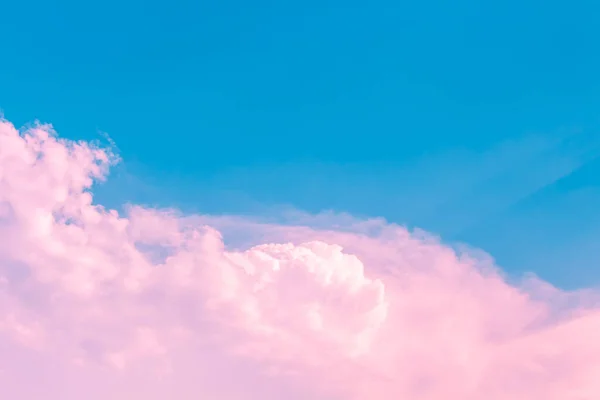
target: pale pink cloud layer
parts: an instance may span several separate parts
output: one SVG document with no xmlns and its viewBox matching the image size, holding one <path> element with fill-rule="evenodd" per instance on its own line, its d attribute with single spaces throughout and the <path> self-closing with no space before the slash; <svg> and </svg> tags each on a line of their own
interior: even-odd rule
<svg viewBox="0 0 600 400">
<path fill-rule="evenodd" d="M 258 399 L 423 400 L 600 400 L 600 311 L 597 291 L 564 292 L 532 276 L 510 283 L 483 252 L 454 250 L 422 232 L 412 232 L 377 220 L 359 221 L 346 216 L 294 216 L 298 225 L 262 224 L 247 218 L 192 216 L 134 206 L 124 216 L 94 204 L 90 190 L 93 181 L 104 178 L 115 159 L 107 150 L 59 139 L 43 125 L 21 133 L 4 120 L 0 128 L 0 398 L 67 400 L 195 399 L 218 400 Z M 253 244 L 238 250 L 224 244 L 230 241 Z"/>
</svg>

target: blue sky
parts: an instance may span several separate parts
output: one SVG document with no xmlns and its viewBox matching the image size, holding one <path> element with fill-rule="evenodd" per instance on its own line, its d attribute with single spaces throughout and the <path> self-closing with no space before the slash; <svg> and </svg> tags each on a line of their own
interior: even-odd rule
<svg viewBox="0 0 600 400">
<path fill-rule="evenodd" d="M 449 1 L 398 2 L 308 1 L 301 2 L 175 1 L 42 2 L 25 0 L 2 3 L 0 82 L 0 106 L 8 119 L 20 125 L 36 119 L 53 124 L 63 137 L 84 139 L 97 138 L 100 131 L 110 134 L 125 161 L 98 195 L 106 202 L 136 201 L 212 213 L 257 213 L 283 204 L 312 212 L 331 209 L 363 216 L 378 216 L 438 233 L 447 241 L 462 241 L 489 251 L 508 271 L 532 270 L 565 288 L 599 283 L 600 193 L 600 140 L 598 111 L 600 103 L 599 5 L 591 1 L 572 2 L 510 1 L 501 2 Z"/>
</svg>

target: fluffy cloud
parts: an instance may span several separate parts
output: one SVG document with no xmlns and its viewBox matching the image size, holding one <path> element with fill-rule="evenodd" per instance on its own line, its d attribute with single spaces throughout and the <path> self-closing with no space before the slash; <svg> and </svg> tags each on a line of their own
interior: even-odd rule
<svg viewBox="0 0 600 400">
<path fill-rule="evenodd" d="M 452 249 L 424 232 L 414 232 L 376 220 L 362 221 L 342 216 L 294 217 L 303 224 L 268 224 L 237 217 L 184 216 L 174 211 L 131 206 L 124 216 L 93 203 L 91 190 L 94 181 L 104 179 L 116 158 L 106 149 L 60 139 L 45 125 L 19 132 L 8 121 L 0 121 L 0 390 L 8 399 L 193 399 L 236 400 L 240 399 L 451 400 L 590 400 L 600 398 L 600 311 L 597 291 L 564 292 L 532 276 L 510 283 L 483 252 Z M 232 237 L 239 247 L 228 245 Z"/>
</svg>

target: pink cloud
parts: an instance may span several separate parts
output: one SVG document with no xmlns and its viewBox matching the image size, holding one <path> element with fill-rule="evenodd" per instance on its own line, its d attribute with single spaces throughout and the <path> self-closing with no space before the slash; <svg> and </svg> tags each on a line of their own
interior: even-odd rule
<svg viewBox="0 0 600 400">
<path fill-rule="evenodd" d="M 93 203 L 91 190 L 94 180 L 105 179 L 115 158 L 108 150 L 60 139 L 46 125 L 19 132 L 8 121 L 0 121 L 0 293 L 0 392 L 10 399 L 196 399 L 235 400 L 239 399 L 454 400 L 590 400 L 600 398 L 600 310 L 597 291 L 564 292 L 532 276 L 510 283 L 484 252 L 457 251 L 424 232 L 412 232 L 380 220 L 361 221 L 340 215 L 292 215 L 297 224 L 266 224 L 240 217 L 185 216 L 176 212 L 132 206 L 124 216 Z M 237 250 L 228 244 L 229 237 L 250 245 Z"/>
</svg>

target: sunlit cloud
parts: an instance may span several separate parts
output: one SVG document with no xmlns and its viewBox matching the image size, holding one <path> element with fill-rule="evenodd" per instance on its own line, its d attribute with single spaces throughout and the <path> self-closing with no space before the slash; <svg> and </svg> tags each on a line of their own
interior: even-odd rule
<svg viewBox="0 0 600 400">
<path fill-rule="evenodd" d="M 458 251 L 425 232 L 413 231 L 378 220 L 360 220 L 339 214 L 295 215 L 295 224 L 263 223 L 248 217 L 192 215 L 131 205 L 121 214 L 93 202 L 93 182 L 107 178 L 111 165 L 119 160 L 106 148 L 61 139 L 46 125 L 19 131 L 6 120 L 0 123 L 0 383 L 7 398 L 28 399 L 214 399 L 471 400 L 584 400 L 600 398 L 600 312 L 598 292 L 590 289 L 567 293 L 531 275 L 509 280 L 486 253 L 473 250 Z"/>
</svg>

